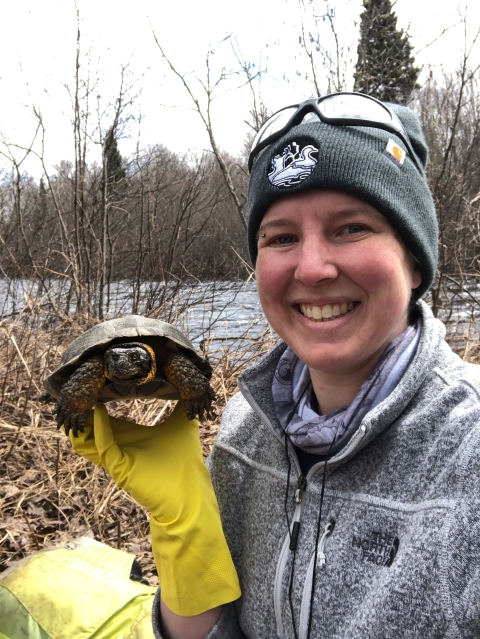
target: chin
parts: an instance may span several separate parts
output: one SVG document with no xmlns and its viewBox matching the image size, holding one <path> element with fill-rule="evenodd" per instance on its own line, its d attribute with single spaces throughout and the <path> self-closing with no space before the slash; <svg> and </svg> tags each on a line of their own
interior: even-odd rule
<svg viewBox="0 0 480 639">
<path fill-rule="evenodd" d="M 365 339 L 350 341 L 313 342 L 306 340 L 284 340 L 301 360 L 311 369 L 328 374 L 349 374 L 354 373 L 365 368 L 369 368 L 376 363 L 388 344 L 393 338 L 389 336 L 382 340 Z"/>
</svg>

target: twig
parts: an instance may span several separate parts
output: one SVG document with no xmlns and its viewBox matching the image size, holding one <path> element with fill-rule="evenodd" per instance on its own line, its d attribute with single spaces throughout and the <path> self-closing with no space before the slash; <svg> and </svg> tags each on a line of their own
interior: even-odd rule
<svg viewBox="0 0 480 639">
<path fill-rule="evenodd" d="M 170 407 L 170 402 L 166 402 L 165 404 L 160 411 L 159 411 L 151 424 L 151 426 L 154 426 L 161 418 L 164 414 L 166 410 Z"/>
<path fill-rule="evenodd" d="M 121 524 L 120 519 L 117 515 L 117 549 L 119 549 L 120 551 L 121 545 Z"/>
<path fill-rule="evenodd" d="M 56 457 L 55 476 L 55 484 L 58 490 L 58 477 L 59 471 L 60 451 L 60 439 L 58 438 L 56 443 L 57 453 Z"/>
<path fill-rule="evenodd" d="M 31 525 L 27 514 L 25 510 L 21 509 L 22 513 L 23 516 L 25 520 L 35 543 L 37 550 L 41 550 L 41 547 L 38 541 L 38 539 Z"/>
<path fill-rule="evenodd" d="M 28 374 L 30 379 L 39 393 L 41 392 L 40 389 L 34 380 L 31 373 L 29 368 L 20 350 L 13 334 L 11 336 L 10 334 L 10 339 L 14 346 L 26 370 Z"/>
</svg>

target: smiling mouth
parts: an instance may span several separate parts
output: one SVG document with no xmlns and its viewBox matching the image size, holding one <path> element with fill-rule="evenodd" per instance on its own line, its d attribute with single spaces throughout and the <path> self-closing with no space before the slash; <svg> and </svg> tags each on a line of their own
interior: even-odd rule
<svg viewBox="0 0 480 639">
<path fill-rule="evenodd" d="M 329 321 L 337 318 L 337 317 L 345 315 L 351 311 L 358 303 L 350 302 L 348 303 L 344 302 L 339 304 L 329 304 L 321 306 L 317 306 L 309 304 L 300 304 L 299 309 L 302 314 L 313 321 Z"/>
</svg>

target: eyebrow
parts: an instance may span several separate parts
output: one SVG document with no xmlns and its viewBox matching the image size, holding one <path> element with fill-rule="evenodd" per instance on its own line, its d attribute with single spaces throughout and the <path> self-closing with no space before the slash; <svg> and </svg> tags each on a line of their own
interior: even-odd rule
<svg viewBox="0 0 480 639">
<path fill-rule="evenodd" d="M 355 214 L 367 214 L 382 220 L 386 220 L 385 216 L 379 211 L 375 209 L 358 207 L 350 208 L 347 207 L 334 212 L 333 215 L 340 218 Z M 290 227 L 295 225 L 295 221 L 290 219 L 283 218 L 279 218 L 261 225 L 256 235 L 257 241 L 261 232 L 271 228 L 282 227 Z"/>
</svg>

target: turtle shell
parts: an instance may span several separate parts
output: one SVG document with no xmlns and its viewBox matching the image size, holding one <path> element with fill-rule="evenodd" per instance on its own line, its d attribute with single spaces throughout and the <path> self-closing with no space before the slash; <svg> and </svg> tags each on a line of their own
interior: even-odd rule
<svg viewBox="0 0 480 639">
<path fill-rule="evenodd" d="M 65 351 L 62 357 L 60 366 L 47 377 L 44 382 L 45 390 L 57 399 L 61 389 L 73 372 L 92 355 L 102 354 L 112 345 L 133 341 L 146 343 L 155 351 L 157 361 L 161 361 L 160 349 L 166 347 L 188 357 L 209 380 L 213 371 L 210 364 L 196 353 L 193 346 L 186 336 L 173 326 L 163 321 L 134 315 L 106 321 L 91 328 L 74 340 Z M 158 397 L 164 399 L 176 399 L 180 397 L 177 390 L 157 372 L 155 379 L 141 386 L 122 386 L 108 380 L 97 400 L 101 402 L 123 399 Z"/>
</svg>

